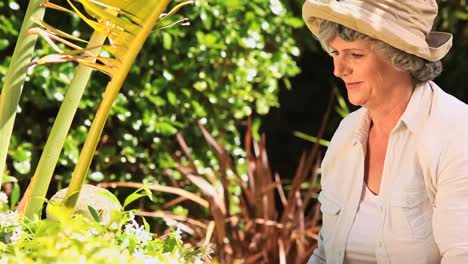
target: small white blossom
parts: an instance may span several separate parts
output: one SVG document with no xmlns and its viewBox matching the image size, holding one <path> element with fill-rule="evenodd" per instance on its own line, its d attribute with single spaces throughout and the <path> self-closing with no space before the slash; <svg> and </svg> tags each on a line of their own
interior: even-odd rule
<svg viewBox="0 0 468 264">
<path fill-rule="evenodd" d="M 145 255 L 143 250 L 138 248 L 136 249 L 135 250 L 132 255 L 138 257 L 143 257 L 147 256 Z"/>
<path fill-rule="evenodd" d="M 144 246 L 145 245 L 150 241 L 152 240 L 152 234 L 146 231 L 143 226 L 138 225 L 138 224 L 133 218 L 129 223 L 125 225 L 125 233 L 130 235 L 133 234 L 135 235 L 138 241 L 138 243 Z"/>
<path fill-rule="evenodd" d="M 0 226 L 3 227 L 8 227 L 15 226 L 19 225 L 19 221 L 18 217 L 19 217 L 18 213 L 15 211 L 11 211 L 4 213 L 0 213 Z"/>
<path fill-rule="evenodd" d="M 130 211 L 129 214 L 130 220 L 134 221 L 135 219 L 135 215 L 133 211 Z"/>
<path fill-rule="evenodd" d="M 180 226 L 181 225 L 177 225 L 176 230 L 174 233 L 176 238 L 179 240 L 183 239 L 181 237 L 182 232 Z"/>
<path fill-rule="evenodd" d="M 99 233 L 95 228 L 91 228 L 89 231 L 89 233 L 92 237 L 94 235 L 95 236 L 99 234 Z"/>
<path fill-rule="evenodd" d="M 201 256 L 202 255 L 198 254 L 195 259 L 194 264 L 204 264 L 204 262 L 201 258 Z"/>
<path fill-rule="evenodd" d="M 15 243 L 21 236 L 23 232 L 22 228 L 20 227 L 22 226 L 17 226 L 19 227 L 16 227 L 14 231 L 12 233 L 9 239 L 11 243 Z"/>
</svg>

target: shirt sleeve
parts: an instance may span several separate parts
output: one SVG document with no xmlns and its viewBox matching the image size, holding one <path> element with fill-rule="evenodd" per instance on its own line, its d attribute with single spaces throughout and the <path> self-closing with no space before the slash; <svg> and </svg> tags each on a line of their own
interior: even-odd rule
<svg viewBox="0 0 468 264">
<path fill-rule="evenodd" d="M 435 240 L 439 248 L 442 258 L 441 263 L 445 264 L 468 263 L 468 132 L 465 128 L 462 134 L 452 138 L 450 143 L 446 145 L 446 149 L 440 156 L 437 181 L 437 192 L 435 198 L 435 206 L 433 214 L 433 231 Z"/>
</svg>

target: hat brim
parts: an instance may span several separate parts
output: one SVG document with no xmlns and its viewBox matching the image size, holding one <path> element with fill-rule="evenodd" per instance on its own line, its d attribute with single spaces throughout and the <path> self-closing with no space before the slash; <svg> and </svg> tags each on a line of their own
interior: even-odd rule
<svg viewBox="0 0 468 264">
<path fill-rule="evenodd" d="M 409 30 L 378 14 L 369 10 L 362 6 L 347 2 L 307 0 L 303 6 L 302 14 L 307 26 L 312 33 L 317 37 L 319 32 L 321 21 L 326 20 L 334 22 L 384 42 L 398 49 L 425 59 L 431 61 L 437 61 L 443 58 L 448 52 L 452 45 L 452 35 L 449 33 L 431 31 L 425 39 L 414 34 Z"/>
</svg>

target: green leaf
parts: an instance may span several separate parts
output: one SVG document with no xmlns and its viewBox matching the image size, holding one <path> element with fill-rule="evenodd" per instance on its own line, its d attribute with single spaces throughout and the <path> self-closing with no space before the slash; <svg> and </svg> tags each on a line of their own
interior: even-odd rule
<svg viewBox="0 0 468 264">
<path fill-rule="evenodd" d="M 258 98 L 256 102 L 256 109 L 258 113 L 262 115 L 267 114 L 270 108 L 270 107 L 266 99 L 264 98 Z"/>
<path fill-rule="evenodd" d="M 123 207 L 126 208 L 129 204 L 142 197 L 148 196 L 146 194 L 134 193 L 133 193 L 130 195 L 125 199 Z"/>
<path fill-rule="evenodd" d="M 13 189 L 11 193 L 10 200 L 10 208 L 12 208 L 17 205 L 18 201 L 19 201 L 20 193 L 20 188 L 17 182 L 14 182 Z"/>
<path fill-rule="evenodd" d="M 151 195 L 152 195 L 151 191 L 146 187 L 144 187 L 137 190 L 125 199 L 123 207 L 126 208 L 129 204 L 142 197 L 149 197 L 151 200 Z"/>
<path fill-rule="evenodd" d="M 461 20 L 468 20 L 468 12 L 459 10 L 455 11 L 455 17 L 456 17 Z"/>
<path fill-rule="evenodd" d="M 172 135 L 176 133 L 177 131 L 177 129 L 173 126 L 170 124 L 166 122 L 161 122 L 156 124 L 156 131 L 164 135 Z"/>
<path fill-rule="evenodd" d="M 304 26 L 304 24 L 303 20 L 295 17 L 290 17 L 285 19 L 285 23 L 293 27 L 294 28 L 299 28 Z"/>
<path fill-rule="evenodd" d="M 163 45 L 164 49 L 169 50 L 172 48 L 172 37 L 169 33 L 165 32 L 162 32 L 163 41 Z"/>
<path fill-rule="evenodd" d="M 146 232 L 150 232 L 150 226 L 147 221 L 143 216 L 142 219 L 144 226 Z"/>
<path fill-rule="evenodd" d="M 172 252 L 176 246 L 177 244 L 177 240 L 173 236 L 169 236 L 165 242 L 163 250 L 164 253 L 168 252 Z"/>
<path fill-rule="evenodd" d="M 5 34 L 9 34 L 14 36 L 18 36 L 18 31 L 14 24 L 7 18 L 3 16 L 0 16 L 0 30 L 5 32 Z"/>
<path fill-rule="evenodd" d="M 15 183 L 19 181 L 14 177 L 12 176 L 9 176 L 5 175 L 3 179 L 3 183 L 9 183 L 13 182 Z"/>
<path fill-rule="evenodd" d="M 175 106 L 176 104 L 177 106 L 177 98 L 174 92 L 170 90 L 168 91 L 167 92 L 167 97 L 170 104 Z"/>
<path fill-rule="evenodd" d="M 9 45 L 9 41 L 6 39 L 0 39 L 0 50 L 2 50 L 8 47 Z"/>
<path fill-rule="evenodd" d="M 152 195 L 152 191 L 148 188 L 149 187 L 145 185 L 145 186 L 142 187 L 142 191 L 143 189 L 146 193 L 146 194 L 151 201 L 153 201 Z"/>
<path fill-rule="evenodd" d="M 298 137 L 314 143 L 318 142 L 317 141 L 317 138 L 313 136 L 311 136 L 307 134 L 297 131 L 296 130 L 293 134 Z M 328 147 L 330 142 L 326 140 L 322 139 L 320 139 L 319 142 L 319 144 L 323 146 Z"/>
<path fill-rule="evenodd" d="M 91 215 L 96 222 L 100 222 L 99 214 L 98 213 L 92 206 L 88 205 L 88 209 Z"/>
</svg>

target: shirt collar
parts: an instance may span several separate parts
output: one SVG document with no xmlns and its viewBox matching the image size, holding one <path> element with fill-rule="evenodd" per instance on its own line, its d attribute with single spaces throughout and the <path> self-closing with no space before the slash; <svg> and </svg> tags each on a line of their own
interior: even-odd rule
<svg viewBox="0 0 468 264">
<path fill-rule="evenodd" d="M 432 88 L 429 81 L 416 86 L 407 107 L 405 111 L 401 117 L 399 123 L 404 123 L 409 130 L 413 133 L 417 133 L 422 125 L 429 115 L 430 110 L 432 103 Z"/>
<path fill-rule="evenodd" d="M 358 116 L 358 120 L 357 125 L 354 130 L 353 141 L 353 145 L 357 145 L 355 144 L 360 143 L 363 145 L 366 145 L 366 143 L 368 136 L 370 126 L 371 122 L 371 118 L 369 112 L 367 108 L 362 107 L 360 110 L 360 115 Z"/>
<path fill-rule="evenodd" d="M 421 84 L 416 85 L 406 109 L 397 123 L 393 131 L 397 130 L 400 126 L 404 125 L 413 133 L 417 133 L 425 120 L 429 116 L 432 100 L 432 92 L 431 82 L 426 82 Z M 358 119 L 357 125 L 354 130 L 353 144 L 360 143 L 364 145 L 366 144 L 371 120 L 369 112 L 366 108 L 362 107 Z"/>
</svg>

